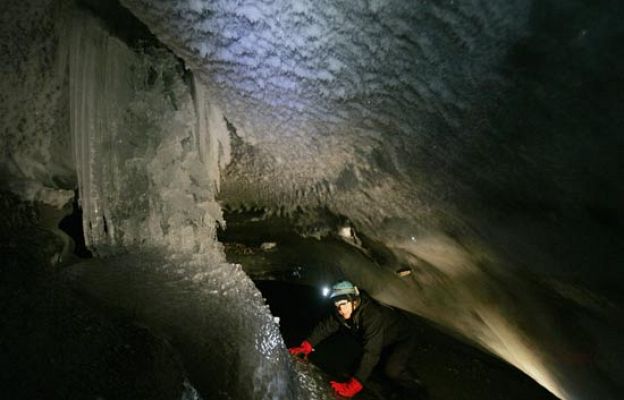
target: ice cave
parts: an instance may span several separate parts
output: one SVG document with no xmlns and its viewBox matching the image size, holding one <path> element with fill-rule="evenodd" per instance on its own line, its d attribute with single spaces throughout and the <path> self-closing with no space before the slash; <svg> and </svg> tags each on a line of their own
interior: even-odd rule
<svg viewBox="0 0 624 400">
<path fill-rule="evenodd" d="M 607 400 L 624 398 L 624 53 L 624 2 L 616 0 L 405 0 L 3 0 L 0 27 L 0 182 L 0 311 L 0 397 L 7 399 L 336 399 L 329 384 L 332 366 L 358 359 L 358 344 L 346 338 L 319 346 L 316 362 L 300 362 L 287 353 L 331 307 L 320 293 L 323 285 L 348 278 L 379 303 L 393 308 L 407 319 L 418 344 L 410 361 L 432 400 L 520 399 Z M 387 400 L 405 397 L 377 370 L 354 399 Z"/>
</svg>

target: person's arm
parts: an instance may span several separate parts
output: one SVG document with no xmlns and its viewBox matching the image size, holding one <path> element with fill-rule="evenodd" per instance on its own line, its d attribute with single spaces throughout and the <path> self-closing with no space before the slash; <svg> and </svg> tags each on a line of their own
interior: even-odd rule
<svg viewBox="0 0 624 400">
<path fill-rule="evenodd" d="M 383 341 L 384 327 L 379 314 L 376 313 L 365 316 L 368 320 L 363 324 L 362 328 L 364 329 L 363 342 L 363 355 L 354 376 L 359 382 L 364 382 L 369 376 L 376 365 L 379 361 L 381 352 L 383 347 Z"/>
<path fill-rule="evenodd" d="M 340 324 L 334 316 L 330 315 L 319 323 L 313 330 L 306 340 L 314 347 L 320 342 L 333 334 L 339 330 Z"/>
<path fill-rule="evenodd" d="M 289 348 L 288 350 L 290 354 L 297 356 L 303 354 L 307 358 L 317 344 L 337 331 L 340 325 L 336 318 L 330 316 L 323 320 L 315 327 L 310 336 L 306 339 L 298 346 Z"/>
</svg>

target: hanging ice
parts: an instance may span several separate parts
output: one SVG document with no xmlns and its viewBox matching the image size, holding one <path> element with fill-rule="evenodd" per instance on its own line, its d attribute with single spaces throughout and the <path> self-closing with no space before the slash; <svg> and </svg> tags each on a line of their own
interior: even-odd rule
<svg viewBox="0 0 624 400">
<path fill-rule="evenodd" d="M 178 61 L 168 52 L 151 48 L 137 55 L 116 38 L 110 36 L 91 21 L 79 19 L 71 37 L 70 67 L 71 79 L 71 118 L 87 244 L 102 256 L 136 245 L 170 246 L 176 249 L 195 251 L 214 241 L 214 222 L 222 220 L 220 209 L 214 199 L 219 177 L 219 162 L 227 162 L 228 153 L 227 132 L 216 108 L 207 102 L 203 87 L 194 79 L 193 94 L 178 76 Z"/>
</svg>

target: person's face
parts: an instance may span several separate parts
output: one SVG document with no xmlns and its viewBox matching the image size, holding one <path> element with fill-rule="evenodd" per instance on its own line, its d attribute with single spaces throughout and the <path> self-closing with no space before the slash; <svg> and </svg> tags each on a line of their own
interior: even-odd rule
<svg viewBox="0 0 624 400">
<path fill-rule="evenodd" d="M 353 303 L 350 301 L 346 300 L 342 300 L 335 303 L 335 305 L 339 314 L 346 320 L 350 319 L 351 316 L 353 312 Z"/>
</svg>

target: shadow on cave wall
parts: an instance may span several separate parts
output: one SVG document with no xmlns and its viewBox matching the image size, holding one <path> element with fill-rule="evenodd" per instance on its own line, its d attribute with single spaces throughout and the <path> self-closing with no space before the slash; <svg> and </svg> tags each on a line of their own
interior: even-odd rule
<svg viewBox="0 0 624 400">
<path fill-rule="evenodd" d="M 549 321 L 536 319 L 528 332 L 554 325 L 560 332 L 540 333 L 545 346 L 553 349 L 554 362 L 574 371 L 583 371 L 617 391 L 624 391 L 617 382 L 622 373 L 613 354 L 620 354 L 624 349 L 613 333 L 621 329 L 621 284 L 624 241 L 624 188 L 621 184 L 624 174 L 624 141 L 621 136 L 624 126 L 624 52 L 623 3 L 614 1 L 586 2 L 534 1 L 530 16 L 531 34 L 514 45 L 490 81 L 478 89 L 480 99 L 465 123 L 465 131 L 452 137 L 457 157 L 438 161 L 447 165 L 450 176 L 470 188 L 472 197 L 457 191 L 453 200 L 470 225 L 481 237 L 496 260 L 506 260 L 489 270 L 513 268 L 515 274 L 532 284 L 512 287 L 514 280 L 497 279 L 501 290 L 507 290 L 508 312 L 512 312 L 513 297 L 524 293 L 523 299 L 533 296 L 549 306 L 547 311 L 524 299 L 524 304 L 553 315 Z M 558 338 L 576 345 L 575 351 L 556 342 Z M 587 386 L 580 392 L 592 393 Z M 517 287 L 531 288 L 526 293 Z"/>
<path fill-rule="evenodd" d="M 624 187 L 620 184 L 624 176 L 624 141 L 621 134 L 624 127 L 624 47 L 620 46 L 624 38 L 624 3 L 613 1 L 587 2 L 534 1 L 530 15 L 531 34 L 511 47 L 504 62 L 475 92 L 474 107 L 467 113 L 462 132 L 446 128 L 449 137 L 437 137 L 425 148 L 434 146 L 451 147 L 451 151 L 429 154 L 449 182 L 458 182 L 450 195 L 450 200 L 495 250 L 533 273 L 560 276 L 619 298 L 619 267 L 624 259 L 622 240 L 624 229 Z M 514 244 L 522 241 L 529 242 L 533 253 L 543 252 L 547 257 L 526 258 L 528 253 Z M 600 266 L 600 274 L 596 274 L 596 266 Z"/>
<path fill-rule="evenodd" d="M 532 34 L 512 47 L 499 72 L 510 86 L 501 93 L 495 88 L 484 87 L 481 91 L 493 94 L 487 112 L 488 125 L 482 134 L 489 145 L 480 141 L 467 154 L 466 164 L 482 167 L 479 174 L 472 174 L 464 179 L 472 179 L 482 193 L 480 200 L 505 212 L 523 211 L 545 215 L 554 213 L 566 216 L 580 213 L 611 229 L 621 229 L 624 215 L 620 205 L 624 194 L 619 180 L 623 165 L 618 156 L 624 147 L 619 133 L 624 125 L 624 118 L 620 111 L 624 105 L 624 50 L 621 45 L 624 34 L 620 21 L 624 14 L 624 6 L 616 1 L 563 3 L 550 1 L 533 3 L 531 15 Z"/>
<path fill-rule="evenodd" d="M 622 263 L 624 259 L 624 187 L 621 183 L 624 177 L 624 141 L 621 134 L 624 127 L 624 50 L 623 3 L 614 1 L 586 2 L 533 1 L 530 13 L 529 34 L 510 48 L 504 61 L 474 88 L 473 107 L 466 112 L 461 128 L 448 127 L 440 118 L 437 123 L 440 134 L 428 136 L 421 160 L 408 161 L 424 163 L 442 183 L 430 185 L 431 189 L 441 188 L 435 207 L 448 209 L 449 219 L 439 221 L 439 229 L 466 250 L 481 272 L 479 279 L 469 284 L 471 289 L 486 300 L 488 290 L 497 301 L 496 311 L 512 322 L 519 335 L 540 346 L 535 352 L 543 363 L 564 376 L 562 384 L 572 393 L 616 398 L 624 389 L 619 383 L 624 373 L 617 363 L 624 347 L 616 333 L 622 329 Z M 480 259 L 482 249 L 488 254 Z"/>
</svg>

